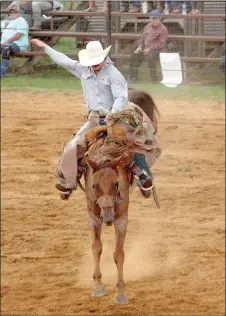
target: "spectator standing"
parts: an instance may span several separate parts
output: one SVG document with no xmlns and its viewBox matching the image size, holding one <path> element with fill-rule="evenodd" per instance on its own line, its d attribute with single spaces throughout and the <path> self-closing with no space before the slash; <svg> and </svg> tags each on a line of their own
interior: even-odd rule
<svg viewBox="0 0 226 316">
<path fill-rule="evenodd" d="M 131 56 L 130 62 L 130 66 L 129 77 L 131 81 L 137 81 L 138 70 L 141 64 L 146 60 L 149 66 L 149 72 L 152 82 L 158 81 L 156 64 L 159 59 L 159 52 L 166 52 L 166 43 L 168 35 L 168 31 L 166 27 L 162 24 L 161 19 L 161 14 L 159 10 L 152 10 L 150 16 L 152 21 L 146 25 L 143 31 L 139 46 L 134 52 Z"/>
<path fill-rule="evenodd" d="M 132 3 L 133 8 L 129 9 L 129 1 L 121 1 L 121 4 L 122 8 L 120 10 L 121 13 L 125 12 L 136 13 L 140 12 L 141 8 L 140 0 L 138 1 L 131 1 Z"/>
<path fill-rule="evenodd" d="M 14 52 L 23 51 L 27 50 L 29 46 L 29 42 L 28 38 L 29 28 L 28 24 L 24 18 L 20 16 L 19 8 L 16 2 L 14 5 L 11 5 L 8 11 L 11 17 L 11 21 L 3 31 L 1 37 L 1 58 L 2 56 L 0 72 L 1 77 L 4 76 L 7 71 L 9 65 L 10 59 L 10 55 L 14 53 Z"/>
</svg>

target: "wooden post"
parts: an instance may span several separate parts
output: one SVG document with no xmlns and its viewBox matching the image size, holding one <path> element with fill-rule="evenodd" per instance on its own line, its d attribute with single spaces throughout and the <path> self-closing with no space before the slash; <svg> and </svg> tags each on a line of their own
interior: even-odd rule
<svg viewBox="0 0 226 316">
<path fill-rule="evenodd" d="M 184 57 L 192 57 L 193 53 L 193 47 L 194 45 L 193 41 L 189 40 L 184 40 Z M 184 22 L 184 34 L 187 35 L 192 35 L 193 29 L 193 23 L 192 19 L 186 19 L 185 17 Z M 183 73 L 184 82 L 187 82 L 188 78 L 188 63 L 185 61 L 182 63 Z"/>
<path fill-rule="evenodd" d="M 115 29 L 116 33 L 120 33 L 121 31 L 121 17 L 117 16 L 119 17 L 116 17 L 115 22 Z M 120 51 L 120 42 L 121 41 L 117 40 L 115 42 L 115 54 L 119 53 Z M 120 2 L 118 1 L 116 1 L 114 2 L 115 6 L 115 11 L 118 12 L 120 11 Z"/>
<path fill-rule="evenodd" d="M 51 30 L 55 29 L 54 28 L 54 18 L 52 14 L 51 14 L 50 18 L 50 22 Z"/>
<path fill-rule="evenodd" d="M 200 41 L 198 43 L 198 56 L 201 57 L 205 57 L 205 44 L 207 43 Z M 198 35 L 205 35 L 203 34 L 204 32 L 204 21 L 205 20 L 202 19 L 198 20 Z M 198 9 L 203 13 L 204 8 L 204 4 L 201 0 L 201 2 L 198 2 Z"/>
<path fill-rule="evenodd" d="M 184 56 L 187 57 L 191 56 L 192 54 L 192 45 L 193 43 L 189 40 L 185 40 L 184 43 Z M 192 34 L 192 20 L 188 19 L 184 19 L 184 35 L 188 35 Z"/>
<path fill-rule="evenodd" d="M 111 44 L 111 30 L 112 26 L 111 11 L 111 1 L 108 1 L 108 8 L 107 19 L 106 24 L 107 28 L 106 26 L 107 30 L 107 46 L 110 46 Z"/>
</svg>

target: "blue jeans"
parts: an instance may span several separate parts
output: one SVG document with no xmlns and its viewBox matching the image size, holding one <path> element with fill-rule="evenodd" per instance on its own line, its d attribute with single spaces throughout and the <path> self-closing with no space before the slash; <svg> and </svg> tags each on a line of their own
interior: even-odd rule
<svg viewBox="0 0 226 316">
<path fill-rule="evenodd" d="M 100 118 L 99 123 L 99 125 L 103 125 L 101 126 L 106 125 L 106 123 L 104 119 L 105 118 Z"/>
<path fill-rule="evenodd" d="M 144 177 L 142 178 L 146 178 L 146 176 L 152 176 L 151 172 L 149 168 L 148 164 L 144 155 L 140 153 L 136 153 L 134 157 L 134 163 L 138 166 Z"/>
<path fill-rule="evenodd" d="M 135 8 L 140 8 L 140 1 L 132 1 L 134 9 Z M 124 8 L 128 8 L 129 6 L 129 1 L 121 1 L 122 7 Z"/>
<path fill-rule="evenodd" d="M 0 75 L 1 77 L 4 76 L 7 71 L 9 64 L 10 60 L 10 56 L 12 53 L 20 51 L 19 45 L 18 47 L 13 41 L 12 43 L 10 43 L 6 46 L 2 46 L 1 44 L 1 52 L 2 58 L 0 68 Z"/>
</svg>

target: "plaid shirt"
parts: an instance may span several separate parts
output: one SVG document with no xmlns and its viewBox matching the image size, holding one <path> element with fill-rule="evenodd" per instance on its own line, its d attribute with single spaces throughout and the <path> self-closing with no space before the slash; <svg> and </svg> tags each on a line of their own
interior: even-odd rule
<svg viewBox="0 0 226 316">
<path fill-rule="evenodd" d="M 141 48 L 143 49 L 143 50 L 148 48 L 149 52 L 154 51 L 158 51 L 162 52 L 166 51 L 166 43 L 168 35 L 168 31 L 166 27 L 161 23 L 155 26 L 154 27 L 151 22 L 145 26 L 140 43 Z"/>
</svg>

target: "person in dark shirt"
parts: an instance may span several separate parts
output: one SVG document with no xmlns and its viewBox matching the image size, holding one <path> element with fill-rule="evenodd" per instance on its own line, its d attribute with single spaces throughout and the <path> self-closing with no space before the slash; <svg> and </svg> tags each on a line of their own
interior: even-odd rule
<svg viewBox="0 0 226 316">
<path fill-rule="evenodd" d="M 150 16 L 152 21 L 146 25 L 143 31 L 142 38 L 141 36 L 140 44 L 131 56 L 130 64 L 129 79 L 131 81 L 137 81 L 138 70 L 143 61 L 147 60 L 149 67 L 149 71 L 152 82 L 158 81 L 156 63 L 159 58 L 159 52 L 166 52 L 167 48 L 166 47 L 166 43 L 168 35 L 168 31 L 166 27 L 162 24 L 161 19 L 161 13 L 157 10 L 152 10 Z"/>
</svg>

